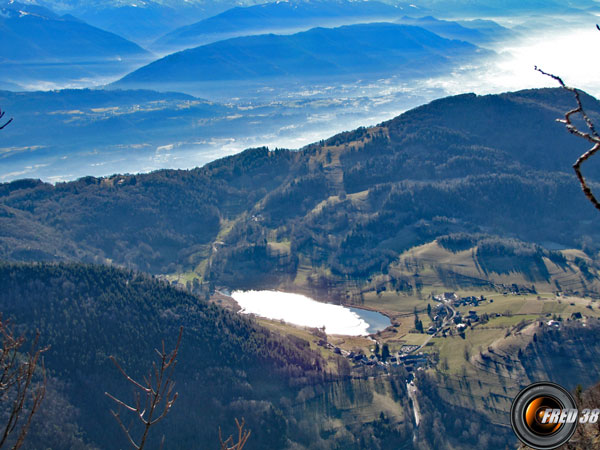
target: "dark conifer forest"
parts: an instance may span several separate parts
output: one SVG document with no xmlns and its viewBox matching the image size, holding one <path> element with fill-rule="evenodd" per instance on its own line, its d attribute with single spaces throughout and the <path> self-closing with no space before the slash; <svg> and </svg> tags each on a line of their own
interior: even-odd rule
<svg viewBox="0 0 600 450">
<path fill-rule="evenodd" d="M 184 330 L 174 378 L 179 396 L 168 416 L 153 429 L 152 449 L 165 434 L 166 448 L 217 448 L 219 427 L 232 434 L 234 419 L 243 417 L 252 434 L 245 449 L 317 448 L 340 449 L 460 448 L 503 448 L 516 442 L 509 429 L 473 413 L 468 405 L 448 401 L 453 377 L 423 372 L 417 378 L 423 424 L 416 428 L 406 387 L 407 373 L 402 366 L 390 366 L 384 377 L 373 368 L 331 370 L 331 359 L 302 338 L 267 329 L 254 320 L 208 301 L 217 289 L 273 288 L 293 281 L 303 266 L 320 272 L 306 282 L 331 293 L 337 285 L 363 286 L 382 276 L 398 292 L 412 289 L 410 282 L 397 275 L 399 257 L 409 249 L 434 241 L 443 249 L 456 253 L 471 249 L 483 274 L 522 274 L 528 280 L 550 280 L 546 260 L 568 271 L 575 264 L 589 287 L 597 277 L 593 256 L 598 252 L 597 214 L 582 195 L 569 165 L 585 144 L 572 140 L 554 120 L 569 104 L 570 97 L 559 89 L 546 89 L 487 96 L 461 95 L 435 101 L 376 126 L 344 133 L 298 150 L 255 148 L 192 170 L 164 170 L 138 175 L 124 174 L 52 184 L 26 179 L 0 184 L 0 288 L 0 312 L 31 342 L 37 329 L 46 351 L 47 396 L 30 430 L 25 448 L 123 448 L 126 443 L 108 410 L 113 406 L 105 391 L 127 399 L 131 390 L 109 358 L 112 354 L 128 373 L 138 379 L 148 370 L 162 339 L 172 349 L 181 325 Z M 383 411 L 372 419 L 374 400 L 386 394 L 400 414 L 394 417 Z M 172 286 L 166 275 L 193 272 L 195 280 Z M 535 352 L 540 358 L 552 351 L 552 336 L 544 335 Z M 573 261 L 551 248 L 574 248 L 588 256 Z M 594 117 L 600 112 L 598 103 L 587 95 L 584 99 Z M 531 361 L 521 361 L 524 372 L 538 376 Z M 475 382 L 464 375 L 458 382 L 461 389 Z M 594 186 L 598 170 L 590 168 L 589 177 Z M 355 414 L 368 409 L 368 420 Z M 476 365 L 477 354 L 464 357 Z"/>
</svg>

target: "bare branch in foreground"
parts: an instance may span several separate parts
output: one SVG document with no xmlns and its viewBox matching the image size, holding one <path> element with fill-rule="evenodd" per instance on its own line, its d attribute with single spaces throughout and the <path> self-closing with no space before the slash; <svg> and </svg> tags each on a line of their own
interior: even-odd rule
<svg viewBox="0 0 600 450">
<path fill-rule="evenodd" d="M 224 442 L 222 438 L 221 428 L 219 427 L 218 434 L 219 432 L 219 439 L 221 447 L 221 450 L 242 450 L 251 434 L 251 430 L 244 430 L 245 422 L 244 417 L 240 423 L 236 417 L 235 421 L 238 429 L 238 434 L 237 443 L 234 443 L 233 439 L 233 435 L 230 435 Z"/>
<path fill-rule="evenodd" d="M 577 105 L 577 107 L 565 113 L 564 119 L 557 119 L 558 122 L 565 124 L 567 130 L 574 135 L 586 140 L 592 144 L 592 147 L 586 152 L 579 156 L 573 167 L 580 184 L 585 195 L 592 204 L 600 211 L 600 204 L 589 187 L 581 171 L 581 165 L 592 156 L 600 149 L 600 136 L 597 132 L 593 122 L 583 107 L 579 91 L 575 88 L 566 85 L 560 77 L 546 72 L 535 66 L 535 70 L 554 79 L 559 83 L 561 87 L 573 94 Z M 587 131 L 580 130 L 577 126 L 572 123 L 571 118 L 574 115 L 580 115 L 589 130 Z"/>
<path fill-rule="evenodd" d="M 10 435 L 16 433 L 16 439 L 12 445 L 12 449 L 18 449 L 23 445 L 34 415 L 38 410 L 45 395 L 47 382 L 45 367 L 43 362 L 42 355 L 50 347 L 40 348 L 39 343 L 40 333 L 36 334 L 28 353 L 21 355 L 20 350 L 26 341 L 24 337 L 16 337 L 8 321 L 4 321 L 0 314 L 0 334 L 1 338 L 0 359 L 0 403 L 6 402 L 8 406 L 8 421 L 0 427 L 0 448 L 7 444 Z M 34 388 L 34 374 L 40 365 L 43 381 Z"/>
<path fill-rule="evenodd" d="M 134 398 L 135 406 L 131 405 L 106 392 L 104 393 L 118 405 L 117 411 L 110 411 L 133 448 L 139 450 L 143 449 L 147 441 L 148 435 L 151 427 L 163 419 L 169 411 L 177 398 L 178 394 L 173 392 L 174 387 L 173 372 L 177 362 L 176 358 L 178 353 L 182 337 L 183 327 L 180 327 L 179 334 L 175 348 L 172 352 L 167 354 L 163 340 L 161 352 L 156 349 L 159 359 L 159 365 L 153 363 L 150 370 L 142 383 L 131 378 L 119 364 L 113 356 L 109 357 L 124 377 L 135 389 Z M 120 413 L 121 406 L 131 413 L 142 423 L 143 434 L 137 443 L 132 434 L 131 426 L 127 427 L 122 420 Z"/>
<path fill-rule="evenodd" d="M 12 122 L 13 118 L 10 118 L 7 122 L 0 126 L 0 130 L 1 130 L 6 127 L 6 126 Z M 0 119 L 2 119 L 5 114 L 6 113 L 1 110 L 0 111 Z"/>
</svg>

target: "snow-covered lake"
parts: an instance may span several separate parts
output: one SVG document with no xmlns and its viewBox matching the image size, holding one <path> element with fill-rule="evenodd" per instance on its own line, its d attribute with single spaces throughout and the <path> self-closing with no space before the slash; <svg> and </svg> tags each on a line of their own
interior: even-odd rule
<svg viewBox="0 0 600 450">
<path fill-rule="evenodd" d="M 296 325 L 320 328 L 324 326 L 327 334 L 333 334 L 358 336 L 371 334 L 383 329 L 391 324 L 389 318 L 379 313 L 370 311 L 319 302 L 300 294 L 296 294 L 264 290 L 266 291 L 234 291 L 231 295 L 242 308 L 241 313 L 246 314 L 251 314 L 275 320 L 281 320 Z"/>
</svg>

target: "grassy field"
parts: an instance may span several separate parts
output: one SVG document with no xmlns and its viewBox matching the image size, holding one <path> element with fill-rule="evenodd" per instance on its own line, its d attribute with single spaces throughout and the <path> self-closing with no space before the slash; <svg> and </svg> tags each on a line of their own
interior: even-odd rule
<svg viewBox="0 0 600 450">
<path fill-rule="evenodd" d="M 337 366 L 336 361 L 339 357 L 329 350 L 317 345 L 316 342 L 320 339 L 313 334 L 306 328 L 288 324 L 282 321 L 278 321 L 261 318 L 257 318 L 258 323 L 271 330 L 286 335 L 291 335 L 304 340 L 308 342 L 312 350 L 318 351 L 327 363 L 327 370 L 337 373 Z"/>
<path fill-rule="evenodd" d="M 589 309 L 589 305 L 594 303 L 589 299 L 574 297 L 564 297 L 549 293 L 519 295 L 512 293 L 506 294 L 488 289 L 469 288 L 453 291 L 460 297 L 473 296 L 479 297 L 483 295 L 487 299 L 476 306 L 468 305 L 455 308 L 464 316 L 474 309 L 480 317 L 485 314 L 490 317 L 486 323 L 472 323 L 472 329 L 467 327 L 464 338 L 458 336 L 455 327 L 449 337 L 435 337 L 422 351 L 439 354 L 439 361 L 444 361 L 444 369 L 437 368 L 448 375 L 464 374 L 465 370 L 473 377 L 478 370 L 471 368 L 467 358 L 501 339 L 516 326 L 537 321 L 547 321 L 554 317 L 566 320 L 576 311 L 584 315 L 600 316 L 600 308 Z M 385 290 L 378 293 L 372 290 L 363 293 L 364 302 L 361 306 L 381 312 L 389 316 L 393 326 L 373 336 L 381 346 L 387 343 L 392 352 L 398 351 L 402 345 L 421 345 L 430 337 L 427 333 L 414 333 L 414 314 L 416 310 L 425 330 L 432 324 L 426 312 L 428 304 L 434 309 L 439 303 L 431 297 L 453 289 L 439 286 L 424 286 L 419 296 Z M 291 334 L 310 342 L 311 348 L 319 351 L 328 362 L 329 369 L 335 372 L 337 368 L 336 355 L 330 350 L 320 347 L 314 343 L 318 339 L 307 329 L 284 323 L 265 319 L 259 319 L 260 323 L 269 328 L 285 334 Z M 340 336 L 329 336 L 329 342 L 347 351 L 362 351 L 369 356 L 374 346 L 372 338 Z M 308 266 L 302 266 L 295 281 L 305 280 L 312 271 Z M 309 294 L 305 288 L 299 290 Z"/>
<path fill-rule="evenodd" d="M 370 307 L 380 311 L 386 311 L 391 314 L 398 313 L 402 314 L 413 313 L 415 309 L 420 312 L 426 311 L 428 302 L 433 307 L 435 304 L 433 300 L 427 298 L 426 296 L 421 298 L 400 293 L 384 291 L 378 294 L 374 291 L 370 291 L 363 294 L 364 300 L 364 306 Z"/>
<path fill-rule="evenodd" d="M 402 345 L 422 345 L 429 336 L 430 335 L 418 333 L 407 333 L 401 337 L 401 341 Z"/>
<path fill-rule="evenodd" d="M 341 384 L 331 383 L 325 393 L 330 398 L 330 404 L 340 411 L 340 416 L 338 420 L 331 420 L 325 427 L 334 430 L 338 429 L 342 423 L 367 423 L 379 419 L 381 412 L 393 423 L 399 423 L 406 420 L 405 405 L 402 398 L 397 398 L 390 384 L 390 379 L 385 377 L 370 377 L 366 379 L 356 379 L 351 381 L 353 393 L 351 397 L 338 391 L 343 388 Z M 311 349 L 320 352 L 327 364 L 326 370 L 333 373 L 337 373 L 339 368 L 338 364 L 343 358 L 329 350 L 315 344 L 319 338 L 314 335 L 307 329 L 276 321 L 265 319 L 258 319 L 260 324 L 276 332 L 295 336 L 309 342 Z M 336 336 L 328 336 L 328 342 L 345 350 L 350 351 L 363 350 L 367 355 L 375 345 L 370 338 L 362 337 Z M 340 403 L 340 399 L 344 399 L 344 403 Z"/>
<path fill-rule="evenodd" d="M 460 406 L 488 412 L 490 419 L 496 423 L 507 423 L 507 416 L 512 400 L 527 376 L 516 366 L 511 373 L 506 367 L 509 363 L 499 357 L 490 365 L 485 365 L 485 358 L 492 350 L 501 355 L 515 355 L 531 341 L 533 334 L 529 330 L 552 319 L 571 320 L 573 313 L 600 318 L 600 302 L 583 295 L 584 285 L 596 289 L 595 281 L 582 283 L 582 275 L 571 261 L 582 256 L 581 252 L 564 252 L 569 263 L 561 268 L 546 260 L 550 279 L 533 281 L 522 274 L 487 274 L 482 272 L 470 251 L 452 253 L 432 243 L 406 251 L 392 267 L 389 274 L 378 274 L 364 282 L 336 280 L 331 291 L 319 291 L 310 283 L 321 275 L 332 280 L 336 279 L 328 269 L 311 267 L 309 261 L 301 258 L 295 278 L 289 285 L 281 285 L 279 289 L 302 293 L 318 300 L 344 299 L 356 306 L 378 311 L 388 316 L 392 323 L 391 327 L 370 337 L 328 336 L 328 342 L 346 351 L 361 351 L 370 356 L 377 340 L 381 348 L 386 343 L 393 354 L 404 345 L 421 345 L 430 340 L 420 351 L 436 355 L 438 364 L 428 370 L 438 381 L 438 387 L 447 401 Z M 432 322 L 426 312 L 428 305 L 433 309 L 440 304 L 432 298 L 445 292 L 454 292 L 459 297 L 486 297 L 477 306 L 467 305 L 454 308 L 466 317 L 472 309 L 487 321 L 472 322 L 461 336 L 455 326 L 449 323 L 450 331 L 445 337 L 413 332 L 415 310 L 426 331 Z M 357 392 L 370 392 L 366 397 L 347 405 L 340 405 L 344 421 L 363 422 L 376 419 L 382 410 L 394 420 L 404 420 L 403 407 L 391 393 L 384 376 L 356 382 Z M 277 321 L 258 319 L 259 323 L 271 330 L 301 338 L 322 355 L 330 372 L 338 373 L 341 358 L 331 350 L 317 345 L 318 338 L 307 329 Z M 395 292 L 389 281 L 392 276 L 413 280 L 413 289 Z M 290 242 L 277 242 L 270 237 L 269 246 L 272 251 L 288 252 Z M 193 272 L 179 275 L 176 279 L 184 282 L 193 278 Z M 513 283 L 536 292 L 522 294 L 526 289 L 512 289 Z M 567 289 L 583 291 L 581 295 L 565 295 Z M 558 293 L 555 281 L 566 291 Z M 334 419 L 330 425 L 333 430 L 339 425 Z M 335 385 L 330 394 L 335 399 Z"/>
<path fill-rule="evenodd" d="M 508 286 L 515 284 L 530 287 L 534 285 L 538 292 L 556 292 L 557 284 L 562 286 L 562 290 L 584 293 L 588 291 L 600 292 L 600 281 L 597 276 L 587 280 L 575 262 L 576 258 L 589 261 L 589 257 L 579 250 L 566 250 L 562 252 L 567 262 L 562 265 L 557 265 L 547 258 L 543 258 L 548 277 L 542 276 L 534 272 L 526 273 L 512 271 L 501 273 L 483 270 L 475 248 L 456 252 L 450 251 L 440 246 L 435 241 L 411 249 L 402 254 L 390 270 L 398 275 L 411 276 L 418 273 L 423 285 L 436 288 L 440 287 L 452 290 L 475 285 Z"/>
</svg>

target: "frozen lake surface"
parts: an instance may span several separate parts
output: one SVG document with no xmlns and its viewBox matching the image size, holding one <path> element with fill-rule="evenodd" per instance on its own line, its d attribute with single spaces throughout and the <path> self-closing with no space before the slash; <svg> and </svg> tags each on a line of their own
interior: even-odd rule
<svg viewBox="0 0 600 450">
<path fill-rule="evenodd" d="M 280 320 L 297 325 L 320 328 L 324 326 L 327 334 L 335 334 L 357 336 L 362 336 L 374 333 L 385 328 L 391 324 L 389 318 L 377 312 L 319 302 L 300 294 L 296 294 L 264 290 L 266 291 L 234 291 L 231 295 L 242 308 L 241 313 L 252 314 L 271 319 Z"/>
</svg>

